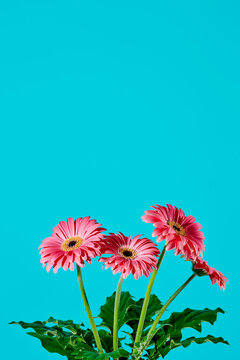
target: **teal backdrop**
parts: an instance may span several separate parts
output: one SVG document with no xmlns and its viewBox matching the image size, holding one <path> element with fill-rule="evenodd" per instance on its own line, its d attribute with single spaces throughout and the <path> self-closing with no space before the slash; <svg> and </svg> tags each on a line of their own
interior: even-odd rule
<svg viewBox="0 0 240 360">
<path fill-rule="evenodd" d="M 9 360 L 60 360 L 60 355 L 47 353 L 37 340 L 29 336 L 19 327 L 7 324 L 13 320 L 33 321 L 46 319 L 51 315 L 61 319 L 70 319 L 89 325 L 81 300 L 75 272 L 61 270 L 55 275 L 42 269 L 37 249 L 42 240 L 50 235 L 53 227 L 61 220 L 89 215 L 101 222 L 109 231 L 135 235 L 139 233 L 151 237 L 153 225 L 142 223 L 141 216 L 153 204 L 172 204 L 195 216 L 202 225 L 206 238 L 205 259 L 229 278 L 228 288 L 224 293 L 206 277 L 195 279 L 171 306 L 170 311 L 188 308 L 221 307 L 226 310 L 226 315 L 220 315 L 215 327 L 205 324 L 204 333 L 227 338 L 232 346 L 207 344 L 172 350 L 167 359 L 201 360 L 205 359 L 238 360 L 239 272 L 239 99 L 240 61 L 239 38 L 240 29 L 239 16 L 240 6 L 238 1 L 92 1 L 62 0 L 10 1 L 1 2 L 0 16 L 1 42 L 0 50 L 1 154 L 1 224 L 1 322 L 2 358 Z M 95 259 L 92 265 L 84 268 L 83 274 L 93 313 L 98 314 L 100 304 L 115 290 L 119 276 L 106 269 Z M 168 252 L 154 287 L 154 291 L 164 302 L 190 274 L 190 264 Z M 123 290 L 130 289 L 137 298 L 143 296 L 147 285 L 146 277 L 135 281 L 131 276 L 124 282 Z"/>
</svg>

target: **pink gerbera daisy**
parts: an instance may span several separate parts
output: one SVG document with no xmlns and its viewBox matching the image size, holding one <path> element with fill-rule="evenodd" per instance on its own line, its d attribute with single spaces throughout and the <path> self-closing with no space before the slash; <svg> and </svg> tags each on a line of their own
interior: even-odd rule
<svg viewBox="0 0 240 360">
<path fill-rule="evenodd" d="M 41 262 L 44 267 L 47 263 L 46 270 L 49 272 L 52 266 L 55 274 L 62 265 L 64 270 L 71 269 L 73 272 L 75 263 L 81 267 L 84 267 L 84 260 L 91 264 L 91 258 L 101 255 L 101 248 L 100 243 L 104 235 L 100 233 L 106 229 L 101 228 L 99 223 L 89 217 L 79 218 L 74 221 L 73 218 L 68 218 L 66 222 L 62 221 L 56 226 L 54 227 L 52 235 L 44 240 L 40 246 Z"/>
<path fill-rule="evenodd" d="M 200 224 L 195 222 L 195 218 L 190 215 L 185 217 L 183 210 L 176 208 L 171 205 L 167 205 L 167 207 L 157 205 L 153 206 L 154 210 L 148 210 L 142 218 L 145 222 L 153 224 L 156 228 L 153 232 L 152 236 L 157 236 L 157 241 L 159 242 L 166 239 L 166 250 L 175 249 L 175 255 L 181 254 L 187 259 L 194 259 L 201 253 L 204 248 L 204 235 L 199 229 L 203 228 Z"/>
<path fill-rule="evenodd" d="M 138 277 L 144 275 L 148 278 L 149 272 L 152 272 L 153 268 L 156 268 L 157 262 L 157 256 L 159 255 L 159 251 L 155 244 L 150 240 L 146 238 L 141 238 L 140 239 L 141 235 L 136 235 L 131 241 L 131 236 L 126 236 L 121 233 L 118 234 L 110 233 L 110 235 L 104 237 L 103 241 L 102 250 L 102 254 L 109 254 L 113 255 L 107 258 L 102 257 L 98 260 L 104 263 L 106 269 L 110 267 L 114 274 L 121 272 L 124 280 L 131 272 L 136 280 Z"/>
<path fill-rule="evenodd" d="M 226 277 L 219 271 L 214 268 L 209 266 L 207 262 L 205 261 L 200 257 L 198 257 L 193 263 L 193 270 L 196 274 L 200 276 L 207 275 L 209 276 L 213 284 L 217 283 L 220 287 L 221 289 L 225 290 L 226 288 L 226 284 L 228 281 Z"/>
</svg>

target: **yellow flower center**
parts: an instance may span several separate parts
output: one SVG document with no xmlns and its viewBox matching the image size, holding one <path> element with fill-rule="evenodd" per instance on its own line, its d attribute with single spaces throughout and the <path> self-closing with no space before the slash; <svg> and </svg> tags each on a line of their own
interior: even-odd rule
<svg viewBox="0 0 240 360">
<path fill-rule="evenodd" d="M 76 236 L 70 238 L 65 240 L 62 245 L 62 250 L 67 251 L 71 251 L 77 248 L 81 245 L 83 241 L 80 237 Z"/>
<path fill-rule="evenodd" d="M 133 259 L 137 256 L 137 252 L 133 249 L 126 247 L 122 248 L 119 251 L 119 252 L 124 258 L 129 259 Z"/>
<path fill-rule="evenodd" d="M 175 230 L 176 233 L 180 235 L 185 236 L 186 232 L 184 228 L 179 224 L 173 221 L 168 221 L 167 223 L 171 228 Z"/>
</svg>

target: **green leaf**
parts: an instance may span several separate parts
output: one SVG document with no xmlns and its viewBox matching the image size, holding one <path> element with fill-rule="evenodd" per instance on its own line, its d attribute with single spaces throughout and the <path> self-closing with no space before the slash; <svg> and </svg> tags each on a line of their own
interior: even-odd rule
<svg viewBox="0 0 240 360">
<path fill-rule="evenodd" d="M 90 356 L 94 359 L 108 358 L 117 355 L 116 357 L 121 357 L 121 354 L 128 357 L 128 353 L 120 352 L 115 354 L 113 351 L 113 337 L 111 333 L 103 329 L 98 330 L 104 350 L 109 354 L 113 354 L 113 356 L 104 354 L 99 358 L 96 356 L 100 356 L 95 350 L 96 346 L 93 334 L 91 330 L 83 328 L 83 324 L 74 324 L 72 320 L 62 321 L 51 317 L 46 321 L 36 321 L 32 323 L 26 323 L 22 321 L 18 322 L 12 322 L 12 324 L 19 324 L 23 329 L 31 328 L 36 332 L 28 332 L 29 335 L 38 338 L 45 349 L 50 352 L 54 352 L 67 357 L 71 360 L 77 356 L 81 359 L 83 354 L 89 358 Z M 119 340 L 119 347 L 121 347 L 120 339 Z"/>
<path fill-rule="evenodd" d="M 129 292 L 122 292 L 121 296 L 119 314 L 119 329 L 125 324 L 131 327 L 133 333 L 128 333 L 133 339 L 135 336 L 143 303 L 144 298 L 135 301 Z M 115 299 L 115 291 L 111 296 L 106 299 L 106 303 L 100 309 L 100 313 L 98 317 L 102 319 L 102 322 L 99 326 L 108 328 L 112 333 L 113 331 L 114 305 Z M 144 325 L 145 328 L 152 324 L 154 315 L 160 310 L 162 306 L 161 302 L 156 295 L 151 295 L 147 312 Z"/>
<path fill-rule="evenodd" d="M 217 313 L 225 313 L 222 309 L 218 308 L 214 310 L 211 310 L 207 308 L 203 310 L 193 310 L 188 308 L 181 312 L 173 312 L 169 319 L 160 322 L 161 329 L 155 334 L 149 346 L 155 345 L 153 349 L 148 349 L 147 351 L 149 360 L 155 360 L 162 356 L 162 357 L 166 356 L 169 351 L 177 347 L 181 346 L 185 347 L 189 346 L 193 342 L 200 344 L 209 341 L 215 343 L 221 342 L 227 344 L 225 340 L 221 338 L 216 338 L 210 335 L 205 337 L 199 338 L 192 337 L 188 339 L 182 340 L 182 330 L 185 328 L 192 328 L 200 332 L 201 332 L 202 328 L 202 322 L 207 322 L 213 325 L 217 318 Z"/>
<path fill-rule="evenodd" d="M 215 344 L 219 343 L 223 343 L 229 345 L 228 341 L 225 340 L 221 337 L 217 337 L 217 338 L 211 335 L 206 335 L 208 336 L 198 338 L 192 337 L 186 339 L 182 341 L 181 340 L 181 345 L 185 348 L 189 346 L 192 342 L 194 342 L 198 344 L 201 344 L 207 342 L 211 342 Z"/>
<path fill-rule="evenodd" d="M 149 356 L 148 359 L 151 360 L 155 360 L 159 358 L 161 355 L 163 358 L 173 349 L 182 346 L 185 348 L 192 344 L 193 342 L 198 344 L 202 344 L 207 342 L 211 342 L 215 344 L 219 343 L 223 343 L 229 345 L 229 343 L 221 337 L 217 338 L 211 335 L 206 335 L 208 336 L 198 338 L 194 337 L 191 337 L 186 339 L 179 342 L 175 342 L 174 340 L 170 340 L 170 341 L 167 346 L 163 347 L 160 353 L 158 350 L 160 349 L 152 349 L 148 352 Z"/>
<path fill-rule="evenodd" d="M 37 338 L 41 341 L 42 346 L 48 351 L 52 353 L 57 353 L 61 355 L 71 357 L 74 348 L 70 345 L 70 341 L 65 341 L 69 339 L 65 339 L 60 337 L 53 337 L 49 335 L 42 335 L 37 333 L 31 332 L 26 333 Z"/>
<path fill-rule="evenodd" d="M 202 331 L 202 322 L 207 322 L 213 325 L 217 318 L 217 314 L 220 313 L 224 314 L 224 311 L 220 308 L 213 310 L 206 308 L 202 310 L 193 310 L 188 308 L 181 312 L 173 312 L 170 317 L 170 318 L 160 323 L 161 325 L 165 324 L 170 326 L 166 326 L 167 328 L 167 332 L 173 340 L 178 341 L 182 338 L 182 330 L 185 328 L 192 328 L 200 332 Z"/>
<path fill-rule="evenodd" d="M 132 337 L 135 337 L 136 332 L 138 325 L 141 312 L 144 299 L 145 298 L 141 298 L 130 306 L 128 309 L 126 316 L 126 322 L 133 330 Z M 156 295 L 151 295 L 150 297 L 147 311 L 144 324 L 144 328 L 145 328 L 151 325 L 153 321 L 153 318 L 156 314 L 162 307 L 163 306 L 161 302 Z"/>
<path fill-rule="evenodd" d="M 95 343 L 93 335 L 91 330 L 82 328 L 83 324 L 75 324 L 70 320 L 64 321 L 55 319 L 51 317 L 46 321 L 36 321 L 32 323 L 26 323 L 22 321 L 18 322 L 14 322 L 10 323 L 20 325 L 23 329 L 31 328 L 36 332 L 28 332 L 27 334 L 34 337 L 38 338 L 41 342 L 42 346 L 49 352 L 59 353 L 61 355 L 66 356 L 70 359 L 73 359 L 72 354 L 75 348 L 80 342 L 89 344 L 94 347 Z"/>
<path fill-rule="evenodd" d="M 107 297 L 105 305 L 101 306 L 100 311 L 100 313 L 98 317 L 102 319 L 102 323 L 99 326 L 108 328 L 112 333 L 113 331 L 114 307 L 115 297 L 116 292 L 115 292 L 109 297 Z M 126 322 L 127 317 L 126 316 L 128 309 L 131 305 L 135 303 L 131 296 L 129 292 L 122 292 L 121 295 L 119 311 L 119 330 Z"/>
<path fill-rule="evenodd" d="M 35 331 L 40 334 L 44 334 L 47 331 L 57 331 L 57 333 L 64 335 L 71 335 L 73 334 L 81 336 L 84 334 L 85 335 L 86 330 L 83 331 L 83 324 L 74 324 L 72 320 L 63 321 L 61 320 L 57 320 L 52 317 L 51 317 L 46 321 L 36 321 L 31 323 L 27 323 L 22 321 L 16 322 L 12 322 L 9 324 L 15 324 L 20 325 L 23 329 L 31 328 Z M 64 329 L 68 330 L 70 331 L 65 331 Z"/>
<path fill-rule="evenodd" d="M 100 337 L 103 349 L 107 352 L 111 352 L 113 349 L 113 338 L 112 334 L 108 331 L 101 329 L 99 331 L 98 329 L 99 337 Z M 120 346 L 120 343 L 119 344 Z"/>
<path fill-rule="evenodd" d="M 198 331 L 201 332 L 202 326 L 201 328 L 201 323 L 204 322 L 208 322 L 213 325 L 217 318 L 217 314 L 220 313 L 224 314 L 224 311 L 220 308 L 213 310 L 206 308 L 203 310 L 193 310 L 189 308 L 188 308 L 181 312 L 173 312 L 169 319 L 165 320 L 165 322 L 169 324 L 173 324 L 175 329 L 176 328 L 181 329 L 189 327 L 193 328 Z"/>
<path fill-rule="evenodd" d="M 14 324 L 19 325 L 24 329 L 30 328 L 34 329 L 37 333 L 42 334 L 46 332 L 46 331 L 50 329 L 46 326 L 45 325 L 46 322 L 36 321 L 32 323 L 27 323 L 22 321 L 16 322 L 12 322 L 8 324 Z"/>
<path fill-rule="evenodd" d="M 74 334 L 78 334 L 79 331 L 83 325 L 82 323 L 80 324 L 74 324 L 72 320 L 68 320 L 64 321 L 62 320 L 58 320 L 52 317 L 50 317 L 47 322 L 48 323 L 52 323 L 56 324 L 59 328 L 63 328 L 67 329 L 73 333 Z"/>
</svg>

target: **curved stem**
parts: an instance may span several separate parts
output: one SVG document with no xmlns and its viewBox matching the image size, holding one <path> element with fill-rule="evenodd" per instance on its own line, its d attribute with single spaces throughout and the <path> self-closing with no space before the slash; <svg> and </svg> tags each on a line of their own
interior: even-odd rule
<svg viewBox="0 0 240 360">
<path fill-rule="evenodd" d="M 159 312 L 150 329 L 147 335 L 147 338 L 141 351 L 136 358 L 137 359 L 139 359 L 141 356 L 143 352 L 147 347 L 155 334 L 156 334 L 159 329 L 159 327 L 156 331 L 156 326 L 157 326 L 163 314 L 171 303 L 186 286 L 197 276 L 196 274 L 192 274 L 184 283 L 182 286 L 180 286 L 168 300 L 164 305 Z"/>
<path fill-rule="evenodd" d="M 86 294 L 83 282 L 81 271 L 80 267 L 77 264 L 77 272 L 78 280 L 82 297 L 85 308 L 88 316 L 89 320 L 93 333 L 97 347 L 99 351 L 99 353 L 103 353 L 103 351 L 101 341 L 96 326 L 89 304 Z"/>
<path fill-rule="evenodd" d="M 143 329 L 145 319 L 149 302 L 150 297 L 153 285 L 159 269 L 160 267 L 166 251 L 166 245 L 165 245 L 160 255 L 157 265 L 157 269 L 154 270 L 151 276 L 147 289 L 142 308 L 140 317 L 136 334 L 134 346 L 136 346 L 136 344 L 140 342 L 141 337 Z"/>
<path fill-rule="evenodd" d="M 120 301 L 121 295 L 121 291 L 123 280 L 122 274 L 119 280 L 115 297 L 114 311 L 114 315 L 113 332 L 113 349 L 115 352 L 118 348 L 118 318 Z"/>
</svg>

